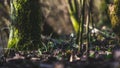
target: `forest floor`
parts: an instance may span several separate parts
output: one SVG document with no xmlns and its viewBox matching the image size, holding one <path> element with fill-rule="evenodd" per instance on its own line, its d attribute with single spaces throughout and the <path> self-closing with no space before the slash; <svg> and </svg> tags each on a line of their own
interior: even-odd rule
<svg viewBox="0 0 120 68">
<path fill-rule="evenodd" d="M 87 52 L 87 54 L 84 54 L 85 50 L 86 50 L 83 45 L 83 49 L 79 52 L 77 47 L 78 46 L 74 44 L 74 40 L 73 38 L 69 40 L 64 40 L 48 39 L 47 37 L 47 40 L 44 40 L 45 45 L 44 45 L 45 47 L 40 50 L 40 49 L 32 51 L 20 51 L 10 50 L 8 55 L 2 56 L 1 54 L 0 59 L 0 68 L 120 68 L 120 47 L 116 47 L 112 48 L 111 46 L 101 46 L 95 47 L 97 46 L 91 46 L 94 48 L 89 49 Z M 95 44 L 102 44 L 99 42 L 95 41 L 94 45 Z"/>
<path fill-rule="evenodd" d="M 9 55 L 9 57 L 1 57 L 0 62 L 0 68 L 120 68 L 120 62 L 119 64 L 120 57 L 119 53 L 120 51 L 116 52 L 116 56 L 112 57 L 114 55 L 110 52 L 106 51 L 89 51 L 91 55 L 92 56 L 88 55 L 90 56 L 84 55 L 80 56 L 79 54 L 68 52 L 67 53 L 64 51 L 58 50 L 54 50 L 54 52 L 52 53 L 46 52 L 44 53 L 40 56 L 37 51 L 33 52 L 34 51 L 26 53 L 24 51 L 24 53 L 20 51 L 21 52 L 11 52 Z M 94 54 L 94 55 L 91 54 L 95 53 Z"/>
</svg>

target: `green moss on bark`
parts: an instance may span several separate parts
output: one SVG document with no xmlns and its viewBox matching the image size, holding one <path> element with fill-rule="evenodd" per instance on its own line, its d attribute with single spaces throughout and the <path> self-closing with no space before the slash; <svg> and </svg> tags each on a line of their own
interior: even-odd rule
<svg viewBox="0 0 120 68">
<path fill-rule="evenodd" d="M 13 30 L 11 36 L 14 36 L 9 39 L 8 47 L 10 47 L 15 48 L 19 50 L 26 49 L 30 50 L 37 49 L 40 47 L 41 43 L 40 37 L 41 31 L 40 25 L 41 25 L 40 9 L 40 7 L 39 0 L 13 0 L 12 7 L 13 5 L 12 13 L 13 19 L 12 17 L 13 21 L 11 27 L 12 25 L 12 29 L 10 30 Z M 14 41 L 15 37 L 17 40 L 18 41 Z M 15 35 L 15 33 L 17 30 L 18 32 Z M 14 44 L 12 43 L 13 41 L 14 43 Z"/>
</svg>

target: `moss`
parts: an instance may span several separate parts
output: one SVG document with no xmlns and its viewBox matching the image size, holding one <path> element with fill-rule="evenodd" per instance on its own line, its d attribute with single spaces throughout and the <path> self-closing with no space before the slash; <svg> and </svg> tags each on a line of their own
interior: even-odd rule
<svg viewBox="0 0 120 68">
<path fill-rule="evenodd" d="M 116 34 L 116 36 L 117 34 L 119 38 L 118 39 L 120 43 L 120 29 L 119 31 L 120 25 L 120 0 L 114 0 L 114 5 L 113 5 L 109 7 L 110 11 L 110 17 L 113 30 Z"/>
<path fill-rule="evenodd" d="M 113 16 L 112 21 L 113 28 L 116 29 L 116 27 L 120 27 L 120 0 L 114 0 L 114 5 L 115 3 L 114 8 L 113 14 L 114 13 L 112 16 Z"/>
<path fill-rule="evenodd" d="M 114 2 L 115 6 L 114 10 L 115 8 L 115 11 L 116 14 L 119 18 L 120 20 L 120 0 L 115 0 Z"/>
</svg>

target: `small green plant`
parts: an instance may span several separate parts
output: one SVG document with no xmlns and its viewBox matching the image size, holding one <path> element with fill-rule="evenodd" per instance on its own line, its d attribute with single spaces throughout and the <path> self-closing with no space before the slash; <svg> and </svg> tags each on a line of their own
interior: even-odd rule
<svg viewBox="0 0 120 68">
<path fill-rule="evenodd" d="M 98 46 L 96 46 L 95 49 L 96 51 L 100 51 L 100 47 Z"/>
<path fill-rule="evenodd" d="M 47 51 L 52 52 L 54 45 L 54 43 L 50 41 L 47 43 Z"/>
<path fill-rule="evenodd" d="M 89 56 L 89 57 L 94 58 L 95 56 L 95 52 L 94 51 L 90 51 Z"/>
<path fill-rule="evenodd" d="M 42 51 L 39 47 L 38 52 L 39 56 L 43 55 L 42 54 Z"/>
</svg>

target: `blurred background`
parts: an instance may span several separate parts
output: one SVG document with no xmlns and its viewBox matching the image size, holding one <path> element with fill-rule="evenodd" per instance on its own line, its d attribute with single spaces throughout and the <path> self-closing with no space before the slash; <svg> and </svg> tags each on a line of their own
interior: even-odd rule
<svg viewBox="0 0 120 68">
<path fill-rule="evenodd" d="M 72 24 L 70 17 L 68 6 L 68 2 L 67 2 L 63 0 L 40 0 L 40 5 L 42 6 L 41 10 L 43 14 L 42 16 L 43 18 L 43 22 L 41 26 L 42 31 L 42 35 L 46 36 L 50 36 L 50 34 L 53 38 L 65 35 L 70 35 L 71 33 L 75 33 L 75 31 Z M 92 8 L 93 22 L 96 28 L 102 30 L 110 30 L 112 31 L 109 17 L 108 12 L 108 5 L 112 3 L 112 0 L 92 0 Z M 0 47 L 2 47 L 1 45 L 3 45 L 7 46 L 7 42 L 9 37 L 9 27 L 11 23 L 10 14 L 10 0 L 0 0 L 0 30 L 1 28 L 0 32 Z M 87 7 L 86 8 L 87 10 Z"/>
</svg>

